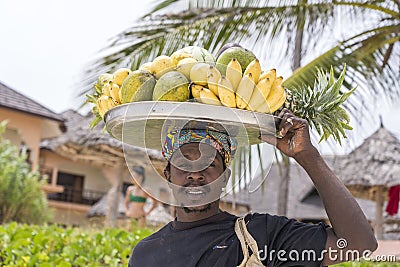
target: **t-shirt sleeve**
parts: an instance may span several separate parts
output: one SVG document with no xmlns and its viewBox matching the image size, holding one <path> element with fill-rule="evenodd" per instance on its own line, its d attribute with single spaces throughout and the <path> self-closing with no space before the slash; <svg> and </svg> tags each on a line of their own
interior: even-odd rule
<svg viewBox="0 0 400 267">
<path fill-rule="evenodd" d="M 267 248 L 267 254 L 259 254 L 264 264 L 268 266 L 321 266 L 327 237 L 326 228 L 330 227 L 324 223 L 316 224 L 303 223 L 293 219 L 289 219 L 282 216 L 273 216 L 266 213 L 266 222 L 267 234 L 266 238 Z"/>
</svg>

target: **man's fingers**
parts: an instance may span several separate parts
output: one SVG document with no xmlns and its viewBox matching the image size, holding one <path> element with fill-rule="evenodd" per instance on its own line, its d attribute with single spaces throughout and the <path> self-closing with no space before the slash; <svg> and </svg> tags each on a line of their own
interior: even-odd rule
<svg viewBox="0 0 400 267">
<path fill-rule="evenodd" d="M 296 117 L 291 113 L 288 112 L 283 114 L 281 122 L 278 128 L 278 132 L 279 136 L 284 137 L 289 130 L 293 127 L 296 121 Z"/>
<path fill-rule="evenodd" d="M 301 118 L 295 116 L 291 113 L 289 112 L 285 112 L 282 117 L 282 119 L 278 127 L 278 134 L 280 137 L 284 137 L 288 132 L 293 132 L 298 129 L 308 126 L 307 121 Z"/>
<path fill-rule="evenodd" d="M 284 115 L 288 113 L 291 114 L 292 114 L 292 112 L 286 108 L 283 108 L 279 114 L 278 117 L 279 117 L 283 118 Z"/>
<path fill-rule="evenodd" d="M 277 138 L 276 137 L 272 135 L 263 134 L 258 138 L 263 141 L 267 143 L 272 145 L 276 145 L 277 141 Z"/>
</svg>

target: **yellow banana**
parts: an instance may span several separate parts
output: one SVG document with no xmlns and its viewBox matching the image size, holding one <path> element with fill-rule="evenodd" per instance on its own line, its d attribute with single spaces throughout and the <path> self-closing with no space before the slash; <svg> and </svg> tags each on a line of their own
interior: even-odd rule
<svg viewBox="0 0 400 267">
<path fill-rule="evenodd" d="M 190 78 L 191 82 L 205 86 L 207 85 L 207 76 L 210 66 L 208 63 L 198 62 L 191 67 L 190 74 Z"/>
<path fill-rule="evenodd" d="M 118 104 L 122 102 L 121 101 L 119 95 L 120 88 L 117 84 L 113 83 L 112 82 L 110 89 L 110 95 Z"/>
<path fill-rule="evenodd" d="M 273 112 L 271 107 L 275 107 L 282 97 L 282 95 L 285 95 L 284 87 L 280 84 L 274 82 L 273 87 L 272 85 L 271 91 L 268 96 L 266 100 L 270 108 L 271 112 Z"/>
<path fill-rule="evenodd" d="M 102 90 L 102 94 L 104 95 L 111 96 L 111 83 L 113 82 L 108 82 L 104 84 Z"/>
<path fill-rule="evenodd" d="M 195 99 L 199 101 L 200 99 L 200 93 L 201 91 L 204 87 L 202 85 L 194 84 L 192 83 L 190 86 L 191 91 L 192 95 Z"/>
<path fill-rule="evenodd" d="M 163 55 L 156 57 L 153 61 L 151 67 L 151 73 L 153 73 L 156 77 L 158 79 L 164 74 L 167 72 L 171 71 L 175 66 L 173 61 L 170 57 L 165 55 Z"/>
<path fill-rule="evenodd" d="M 259 81 L 264 79 L 268 79 L 267 78 L 271 81 L 272 84 L 275 81 L 276 77 L 276 69 L 271 69 L 267 71 L 262 74 L 261 75 L 259 79 Z"/>
<path fill-rule="evenodd" d="M 271 114 L 270 107 L 267 101 L 264 101 L 261 105 L 254 110 L 255 111 L 262 113 L 266 113 L 270 114 L 270 112 Z"/>
<path fill-rule="evenodd" d="M 121 88 L 118 92 L 118 96 L 120 101 L 120 103 L 122 103 L 121 98 L 122 100 L 122 91 Z"/>
<path fill-rule="evenodd" d="M 152 73 L 152 71 L 151 67 L 153 63 L 151 62 L 147 62 L 143 64 L 139 67 L 139 70 L 145 70 L 151 73 Z"/>
<path fill-rule="evenodd" d="M 286 100 L 286 92 L 284 92 L 284 93 L 281 97 L 274 105 L 270 106 L 270 112 L 272 113 L 279 109 L 284 104 Z"/>
<path fill-rule="evenodd" d="M 218 83 L 221 78 L 221 75 L 219 71 L 216 67 L 212 66 L 210 66 L 210 67 L 207 74 L 207 81 L 208 87 L 217 97 L 218 95 Z"/>
<path fill-rule="evenodd" d="M 216 95 L 210 90 L 204 87 L 202 88 L 201 88 L 199 96 L 201 103 L 207 104 L 220 106 L 222 105 L 220 101 Z"/>
<path fill-rule="evenodd" d="M 104 114 L 105 112 L 102 106 L 101 101 L 102 101 L 100 96 L 97 100 L 97 110 L 102 119 L 104 116 Z"/>
<path fill-rule="evenodd" d="M 226 71 L 226 78 L 231 82 L 234 92 L 236 92 L 239 84 L 241 82 L 242 76 L 242 68 L 239 62 L 236 58 L 232 58 L 230 62 L 228 63 Z"/>
<path fill-rule="evenodd" d="M 188 79 L 190 79 L 190 72 L 192 68 L 197 62 L 198 61 L 192 58 L 185 58 L 181 60 L 180 60 L 177 65 L 176 70 L 184 75 Z"/>
<path fill-rule="evenodd" d="M 273 81 L 272 88 L 276 87 L 280 85 L 282 85 L 283 79 L 283 78 L 284 77 L 280 76 L 278 77 Z"/>
<path fill-rule="evenodd" d="M 109 73 L 102 73 L 98 78 L 98 80 L 94 87 L 95 87 L 96 91 L 100 93 L 102 93 L 102 89 L 104 85 L 104 84 L 108 83 L 113 80 L 113 75 Z"/>
<path fill-rule="evenodd" d="M 118 85 L 120 87 L 125 79 L 131 72 L 131 70 L 127 68 L 121 68 L 117 70 L 113 73 L 113 83 Z"/>
<path fill-rule="evenodd" d="M 248 107 L 249 110 L 256 110 L 262 105 L 266 102 L 266 99 L 270 92 L 272 85 L 271 81 L 267 78 L 259 81 L 257 85 L 255 87 L 252 95 L 249 102 Z"/>
<path fill-rule="evenodd" d="M 218 83 L 218 95 L 220 100 L 222 104 L 229 107 L 234 108 L 236 107 L 236 103 L 235 94 L 233 90 L 232 85 L 228 79 L 224 76 L 221 76 L 221 78 Z"/>
<path fill-rule="evenodd" d="M 177 51 L 176 51 L 170 56 L 173 61 L 174 65 L 176 66 L 180 60 L 185 59 L 183 58 L 188 58 L 192 57 L 192 54 L 187 51 L 183 50 L 185 49 L 181 49 Z"/>
<path fill-rule="evenodd" d="M 236 93 L 236 106 L 241 109 L 244 109 L 248 104 L 253 93 L 253 92 L 255 85 L 252 78 L 252 73 L 247 74 L 249 75 L 244 75 L 239 84 Z"/>
<path fill-rule="evenodd" d="M 97 106 L 99 114 L 103 119 L 105 113 L 110 109 L 118 105 L 117 104 L 111 97 L 110 97 L 106 95 L 102 95 L 98 98 L 97 102 Z"/>
<path fill-rule="evenodd" d="M 260 63 L 258 59 L 254 59 L 247 67 L 245 70 L 244 75 L 249 75 L 247 74 L 252 73 L 252 76 L 254 84 L 256 84 L 258 83 L 261 72 L 261 68 Z"/>
</svg>

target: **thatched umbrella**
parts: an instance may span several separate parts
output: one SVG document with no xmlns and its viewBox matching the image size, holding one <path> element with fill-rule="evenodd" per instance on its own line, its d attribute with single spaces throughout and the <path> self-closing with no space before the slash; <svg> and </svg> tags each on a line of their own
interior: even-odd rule
<svg viewBox="0 0 400 267">
<path fill-rule="evenodd" d="M 347 156 L 342 158 L 335 163 L 336 170 L 344 183 L 356 197 L 370 199 L 376 201 L 375 230 L 378 239 L 381 239 L 383 235 L 383 207 L 384 201 L 387 197 L 389 187 L 400 184 L 400 142 L 397 138 L 381 125 L 379 129 L 364 141 L 359 147 L 354 150 Z"/>
</svg>

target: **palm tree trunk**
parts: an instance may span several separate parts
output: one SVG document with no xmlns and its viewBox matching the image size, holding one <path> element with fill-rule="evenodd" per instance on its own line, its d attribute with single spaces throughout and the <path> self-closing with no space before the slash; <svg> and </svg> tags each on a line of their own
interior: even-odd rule
<svg viewBox="0 0 400 267">
<path fill-rule="evenodd" d="M 290 163 L 289 158 L 282 154 L 283 167 L 283 171 L 281 174 L 281 178 L 279 184 L 277 211 L 278 215 L 287 216 L 287 207 L 289 186 L 290 176 Z M 296 32 L 294 52 L 292 63 L 292 70 L 294 71 L 301 67 L 302 47 L 305 18 L 304 10 L 300 10 L 298 20 Z M 303 5 L 307 3 L 307 0 L 299 0 L 297 5 Z"/>
<path fill-rule="evenodd" d="M 299 68 L 301 67 L 302 48 L 303 36 L 305 20 L 305 16 L 304 12 L 306 11 L 300 9 L 299 15 L 298 17 L 296 33 L 295 42 L 294 53 L 292 63 L 292 71 L 294 71 Z M 299 0 L 297 5 L 303 5 L 307 4 L 307 0 Z"/>
<path fill-rule="evenodd" d="M 277 214 L 279 215 L 286 216 L 287 214 L 287 204 L 289 187 L 290 173 L 290 162 L 288 157 L 284 155 L 282 155 L 283 169 L 282 167 L 281 179 L 279 180 L 278 189 L 278 197 Z"/>
</svg>

